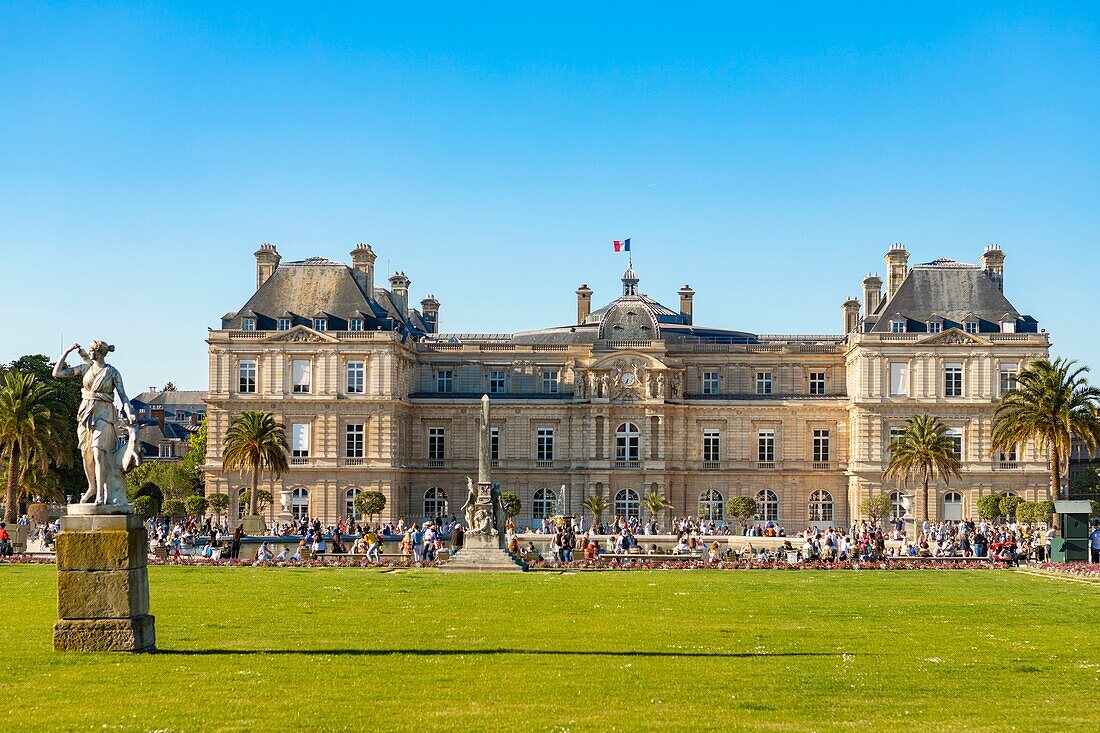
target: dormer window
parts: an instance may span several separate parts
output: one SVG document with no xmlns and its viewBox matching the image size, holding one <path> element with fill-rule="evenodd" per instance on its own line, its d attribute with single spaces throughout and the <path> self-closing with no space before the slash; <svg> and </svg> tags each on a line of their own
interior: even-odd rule
<svg viewBox="0 0 1100 733">
<path fill-rule="evenodd" d="M 288 318 L 280 318 L 277 322 L 277 329 L 281 331 L 285 331 L 290 329 L 291 324 L 291 320 Z"/>
<path fill-rule="evenodd" d="M 242 331 L 254 331 L 256 328 L 256 319 L 252 318 L 242 318 Z"/>
<path fill-rule="evenodd" d="M 363 330 L 363 320 L 359 318 L 354 318 L 349 321 L 349 330 L 354 332 L 358 332 Z"/>
<path fill-rule="evenodd" d="M 327 331 L 327 319 L 323 318 L 313 318 L 313 327 L 315 331 Z"/>
<path fill-rule="evenodd" d="M 967 321 L 964 325 L 966 333 L 971 334 L 978 334 L 978 321 Z"/>
<path fill-rule="evenodd" d="M 890 323 L 892 333 L 906 333 L 906 322 L 903 320 L 892 320 Z"/>
<path fill-rule="evenodd" d="M 1001 333 L 1015 333 L 1016 327 L 1016 322 L 1013 320 L 1005 320 L 1001 322 Z"/>
<path fill-rule="evenodd" d="M 927 323 L 929 333 L 940 333 L 942 329 L 942 322 L 938 321 L 931 321 Z"/>
</svg>

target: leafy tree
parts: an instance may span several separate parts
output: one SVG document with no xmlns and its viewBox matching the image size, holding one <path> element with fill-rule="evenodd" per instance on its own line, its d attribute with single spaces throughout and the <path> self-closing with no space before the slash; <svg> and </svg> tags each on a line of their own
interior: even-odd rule
<svg viewBox="0 0 1100 733">
<path fill-rule="evenodd" d="M 149 460 L 136 467 L 125 475 L 125 480 L 128 490 L 139 488 L 147 483 L 154 483 L 159 487 L 166 498 L 174 498 L 185 499 L 189 496 L 200 493 L 201 485 L 193 472 L 185 468 L 182 461 L 171 461 Z"/>
<path fill-rule="evenodd" d="M 1091 453 L 1100 445 L 1100 389 L 1088 385 L 1083 375 L 1088 372 L 1087 367 L 1076 367 L 1076 361 L 1059 359 L 1053 361 L 1039 360 L 1024 368 L 1017 376 L 1017 386 L 1005 394 L 994 415 L 991 446 L 993 450 L 1007 452 L 1033 439 L 1039 452 L 1045 451 L 1050 472 L 1050 499 L 1062 498 L 1061 477 L 1067 469 L 1074 439 L 1078 440 Z"/>
<path fill-rule="evenodd" d="M 131 502 L 135 513 L 146 519 L 153 517 L 158 513 L 155 508 L 151 496 L 143 495 L 134 498 Z"/>
<path fill-rule="evenodd" d="M 642 503 L 650 514 L 651 518 L 655 518 L 662 510 L 669 509 L 673 506 L 668 500 L 665 495 L 657 491 L 653 491 L 643 496 Z"/>
<path fill-rule="evenodd" d="M 1045 500 L 1033 503 L 1032 513 L 1034 518 L 1032 521 L 1050 524 L 1054 515 L 1054 502 Z"/>
<path fill-rule="evenodd" d="M 1091 508 L 1090 517 L 1095 518 L 1100 517 L 1100 501 L 1093 499 L 1089 499 L 1090 504 Z"/>
<path fill-rule="evenodd" d="M 207 497 L 208 503 L 210 508 L 219 519 L 226 514 L 231 501 L 227 494 L 216 493 Z"/>
<path fill-rule="evenodd" d="M 1002 496 L 995 494 L 987 494 L 980 497 L 977 502 L 977 513 L 979 518 L 991 521 L 998 519 L 1001 516 L 1000 503 Z"/>
<path fill-rule="evenodd" d="M 164 495 L 159 486 L 151 482 L 147 482 L 132 492 L 128 489 L 128 494 L 131 504 L 135 505 L 137 500 L 144 497 L 149 499 L 150 513 L 146 516 L 152 516 L 160 513 L 164 499 Z"/>
<path fill-rule="evenodd" d="M 199 428 L 188 440 L 189 450 L 180 462 L 182 467 L 194 480 L 196 485 L 200 487 L 204 486 L 204 475 L 201 468 L 205 463 L 206 457 L 206 448 L 208 435 L 207 418 L 204 416 Z"/>
<path fill-rule="evenodd" d="M 903 434 L 894 440 L 891 446 L 891 457 L 884 475 L 884 479 L 900 479 L 907 487 L 909 479 L 915 476 L 919 478 L 922 488 L 922 511 L 924 520 L 929 520 L 929 483 L 937 473 L 946 484 L 952 475 L 959 478 L 960 460 L 956 457 L 954 441 L 948 433 L 948 428 L 937 418 L 924 414 L 911 417 Z"/>
<path fill-rule="evenodd" d="M 232 423 L 227 432 L 223 448 L 223 465 L 226 470 L 238 470 L 243 475 L 250 473 L 252 478 L 251 487 L 256 490 L 261 472 L 266 472 L 273 480 L 289 469 L 287 455 L 289 450 L 284 428 L 271 413 L 260 411 L 243 411 Z M 256 516 L 261 510 L 258 503 L 260 491 L 249 491 L 250 514 Z M 268 502 L 272 501 L 271 494 L 267 492 Z"/>
<path fill-rule="evenodd" d="M 1000 498 L 999 503 L 1000 515 L 1006 518 L 1016 517 L 1016 509 L 1023 501 L 1019 496 L 1006 495 Z"/>
<path fill-rule="evenodd" d="M 737 520 L 742 528 L 746 527 L 751 519 L 756 516 L 759 510 L 758 504 L 754 498 L 746 496 L 738 496 L 730 499 L 727 504 L 726 511 L 729 516 Z"/>
<path fill-rule="evenodd" d="M 1091 466 L 1084 466 L 1072 480 L 1070 484 L 1070 496 L 1077 496 L 1100 493 L 1100 474 Z"/>
<path fill-rule="evenodd" d="M 598 523 L 603 513 L 607 508 L 607 498 L 601 494 L 593 494 L 582 500 L 581 505 L 592 514 L 594 524 Z"/>
<path fill-rule="evenodd" d="M 186 514 L 186 508 L 184 500 L 180 499 L 171 498 L 165 500 L 162 505 L 162 513 L 173 519 L 178 518 L 183 518 Z"/>
<path fill-rule="evenodd" d="M 204 515 L 209 505 L 208 499 L 200 495 L 193 495 L 184 499 L 184 504 L 187 514 L 199 517 Z"/>
<path fill-rule="evenodd" d="M 53 387 L 27 372 L 8 371 L 0 375 L 0 453 L 7 463 L 7 484 L 5 498 L 5 522 L 14 523 L 18 518 L 19 481 L 26 477 L 34 465 L 44 472 L 52 465 L 62 465 L 72 459 L 66 439 L 63 406 L 59 401 Z"/>
<path fill-rule="evenodd" d="M 503 492 L 500 496 L 501 505 L 504 512 L 507 517 L 515 517 L 521 512 L 521 503 L 519 497 L 513 492 Z"/>
<path fill-rule="evenodd" d="M 262 514 L 273 501 L 273 495 L 271 491 L 264 489 L 256 489 L 256 495 L 255 510 L 258 514 Z M 252 490 L 246 489 L 239 494 L 238 502 L 249 504 L 250 508 L 253 506 L 252 499 Z"/>
<path fill-rule="evenodd" d="M 385 509 L 386 503 L 386 497 L 382 492 L 376 491 L 364 491 L 357 494 L 354 500 L 354 508 L 359 514 L 367 516 L 370 522 L 374 522 L 374 516 L 379 514 Z"/>
<path fill-rule="evenodd" d="M 893 502 L 888 494 L 881 493 L 863 498 L 859 503 L 859 509 L 861 514 L 867 517 L 874 525 L 878 526 L 882 519 L 889 516 L 893 509 Z"/>
</svg>

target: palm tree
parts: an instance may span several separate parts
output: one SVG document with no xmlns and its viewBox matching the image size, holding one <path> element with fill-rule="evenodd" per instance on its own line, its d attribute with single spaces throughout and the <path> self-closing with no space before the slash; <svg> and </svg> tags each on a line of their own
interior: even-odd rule
<svg viewBox="0 0 1100 733">
<path fill-rule="evenodd" d="M 672 508 L 673 505 L 668 500 L 665 495 L 657 491 L 652 491 L 644 496 L 642 502 L 654 520 L 661 510 Z"/>
<path fill-rule="evenodd" d="M 1073 441 L 1076 437 L 1091 454 L 1100 444 L 1100 389 L 1088 385 L 1083 375 L 1089 371 L 1087 367 L 1076 367 L 1076 361 L 1059 359 L 1053 361 L 1041 360 L 1032 363 L 1018 374 L 1015 387 L 1007 391 L 994 414 L 991 445 L 994 451 L 1010 452 L 1033 438 L 1038 450 L 1045 451 L 1050 472 L 1050 500 L 1061 499 L 1061 477 L 1068 467 Z"/>
<path fill-rule="evenodd" d="M 903 434 L 895 439 L 891 445 L 891 457 L 887 468 L 884 473 L 884 479 L 901 479 L 906 485 L 912 476 L 919 476 L 923 492 L 923 520 L 929 520 L 929 482 L 937 473 L 946 484 L 952 475 L 960 479 L 960 461 L 956 454 L 954 441 L 948 433 L 948 429 L 938 418 L 925 414 L 911 417 Z"/>
<path fill-rule="evenodd" d="M 593 517 L 593 524 L 598 523 L 603 512 L 607 507 L 607 498 L 601 494 L 593 494 L 583 500 L 580 504 L 589 511 Z"/>
<path fill-rule="evenodd" d="M 228 470 L 239 470 L 243 476 L 250 473 L 252 478 L 249 500 L 250 515 L 257 515 L 258 497 L 257 486 L 261 471 L 268 473 L 273 480 L 288 470 L 288 447 L 284 427 L 276 421 L 273 414 L 261 411 L 243 411 L 232 423 L 227 431 L 223 446 L 223 466 Z"/>
<path fill-rule="evenodd" d="M 65 439 L 65 418 L 62 407 L 53 388 L 33 374 L 9 370 L 0 377 L 0 453 L 7 462 L 7 481 L 4 520 L 9 523 L 16 523 L 20 481 L 33 473 L 40 477 L 51 464 L 57 466 L 66 465 L 70 459 L 71 450 Z"/>
</svg>

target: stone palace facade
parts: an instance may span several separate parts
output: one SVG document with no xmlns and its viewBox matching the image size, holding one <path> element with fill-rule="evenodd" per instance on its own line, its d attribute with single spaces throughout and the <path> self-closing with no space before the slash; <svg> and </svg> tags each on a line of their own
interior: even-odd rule
<svg viewBox="0 0 1100 733">
<path fill-rule="evenodd" d="M 481 395 L 491 397 L 493 478 L 521 498 L 520 527 L 546 515 L 580 513 L 583 498 L 602 493 L 612 514 L 646 516 L 639 500 L 652 490 L 665 494 L 674 507 L 667 513 L 724 519 L 728 499 L 744 494 L 758 499 L 761 520 L 775 520 L 793 531 L 809 525 L 846 524 L 858 517 L 859 499 L 884 490 L 903 514 L 903 487 L 882 482 L 891 438 L 914 413 L 933 413 L 951 427 L 963 463 L 962 480 L 934 487 L 932 518 L 974 517 L 976 500 L 983 494 L 1013 492 L 1031 501 L 1046 496 L 1046 463 L 1030 444 L 1004 456 L 990 452 L 991 421 L 1000 395 L 1023 366 L 1048 354 L 1049 340 L 1032 317 L 1020 314 L 1003 295 L 1004 253 L 988 246 L 976 266 L 943 259 L 909 267 L 907 250 L 896 244 L 886 254 L 886 283 L 873 274 L 862 281 L 862 297 L 842 304 L 842 334 L 803 336 L 763 335 L 694 325 L 692 288 L 680 288 L 677 309 L 642 294 L 632 266 L 622 275 L 622 296 L 593 311 L 591 288 L 579 286 L 574 324 L 513 334 L 440 334 L 440 303 L 430 295 L 412 308 L 405 273 L 391 275 L 386 289 L 375 284 L 375 254 L 367 244 L 354 248 L 349 265 L 321 258 L 285 263 L 271 244 L 257 250 L 257 292 L 209 334 L 209 365 L 207 491 L 237 496 L 245 480 L 221 467 L 221 444 L 233 416 L 245 410 L 269 410 L 285 425 L 291 449 L 290 470 L 271 486 L 276 502 L 265 513 L 274 519 L 282 496 L 293 514 L 332 520 L 350 513 L 355 492 L 378 489 L 388 498 L 383 518 L 414 520 L 460 512 L 467 477 L 477 475 L 477 417 Z M 919 492 L 913 486 L 909 517 L 921 516 Z"/>
</svg>

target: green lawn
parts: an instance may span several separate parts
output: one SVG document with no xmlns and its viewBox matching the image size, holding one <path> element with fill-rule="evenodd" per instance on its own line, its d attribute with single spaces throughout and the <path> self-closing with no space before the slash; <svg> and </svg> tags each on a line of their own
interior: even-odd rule
<svg viewBox="0 0 1100 733">
<path fill-rule="evenodd" d="M 51 566 L 0 566 L 3 620 L 0 630 L 0 712 L 3 730 L 138 730 L 331 731 L 743 729 L 782 730 L 1096 730 L 1100 721 L 1100 587 L 1003 571 L 676 571 L 501 575 L 351 569 L 149 568 L 160 653 L 153 655 L 54 654 L 50 644 L 55 612 L 55 569 Z"/>
</svg>

